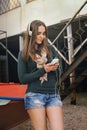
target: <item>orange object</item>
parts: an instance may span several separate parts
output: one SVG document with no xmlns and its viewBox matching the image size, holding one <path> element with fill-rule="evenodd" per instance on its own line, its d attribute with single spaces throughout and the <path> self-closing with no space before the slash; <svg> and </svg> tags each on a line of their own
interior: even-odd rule
<svg viewBox="0 0 87 130">
<path fill-rule="evenodd" d="M 0 83 L 0 99 L 4 99 L 17 100 L 23 100 L 24 98 L 25 93 L 27 88 L 27 85 L 23 85 L 16 83 Z"/>
</svg>

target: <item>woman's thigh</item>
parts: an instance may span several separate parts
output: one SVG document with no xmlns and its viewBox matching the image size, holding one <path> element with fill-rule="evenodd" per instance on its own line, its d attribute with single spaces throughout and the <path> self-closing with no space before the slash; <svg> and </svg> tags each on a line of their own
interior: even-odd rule
<svg viewBox="0 0 87 130">
<path fill-rule="evenodd" d="M 47 126 L 46 117 L 46 112 L 45 108 L 30 108 L 32 109 L 28 109 L 27 111 L 31 119 L 34 126 L 35 130 L 47 130 Z"/>
<path fill-rule="evenodd" d="M 51 107 L 47 107 L 46 109 L 49 122 L 51 130 L 64 130 L 64 119 L 62 107 L 58 106 L 49 106 Z"/>
</svg>

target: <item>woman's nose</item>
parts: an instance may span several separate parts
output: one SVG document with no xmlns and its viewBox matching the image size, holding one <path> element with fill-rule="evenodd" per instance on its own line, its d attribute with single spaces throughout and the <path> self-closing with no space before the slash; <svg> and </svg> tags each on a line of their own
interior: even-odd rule
<svg viewBox="0 0 87 130">
<path fill-rule="evenodd" d="M 44 35 L 43 34 L 40 35 L 43 39 Z"/>
</svg>

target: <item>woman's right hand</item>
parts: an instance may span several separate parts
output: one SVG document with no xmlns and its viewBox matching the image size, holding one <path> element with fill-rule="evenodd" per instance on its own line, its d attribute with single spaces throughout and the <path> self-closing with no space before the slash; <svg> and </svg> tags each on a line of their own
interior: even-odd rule
<svg viewBox="0 0 87 130">
<path fill-rule="evenodd" d="M 59 65 L 60 64 L 56 64 L 48 63 L 49 64 L 45 64 L 44 67 L 44 68 L 47 73 L 52 71 L 56 71 Z"/>
</svg>

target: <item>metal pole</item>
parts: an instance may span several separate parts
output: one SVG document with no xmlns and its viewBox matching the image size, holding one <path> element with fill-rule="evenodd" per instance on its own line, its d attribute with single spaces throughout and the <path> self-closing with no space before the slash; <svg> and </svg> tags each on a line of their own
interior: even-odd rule
<svg viewBox="0 0 87 130">
<path fill-rule="evenodd" d="M 72 34 L 72 28 L 71 23 L 67 28 L 67 35 L 68 49 L 68 53 L 69 61 L 70 65 L 74 60 L 74 56 L 73 58 L 72 55 L 74 51 L 73 41 Z M 71 104 L 74 104 L 75 106 L 76 102 L 76 89 L 74 88 L 71 93 Z M 70 73 L 70 85 L 74 83 L 73 82 L 75 81 L 75 71 L 72 71 L 72 73 Z"/>
<path fill-rule="evenodd" d="M 9 82 L 9 78 L 8 65 L 8 58 L 7 47 L 8 49 L 7 42 L 7 32 L 5 33 L 6 37 L 6 71 L 7 69 L 6 74 L 7 78 L 6 76 L 7 82 Z"/>
</svg>

